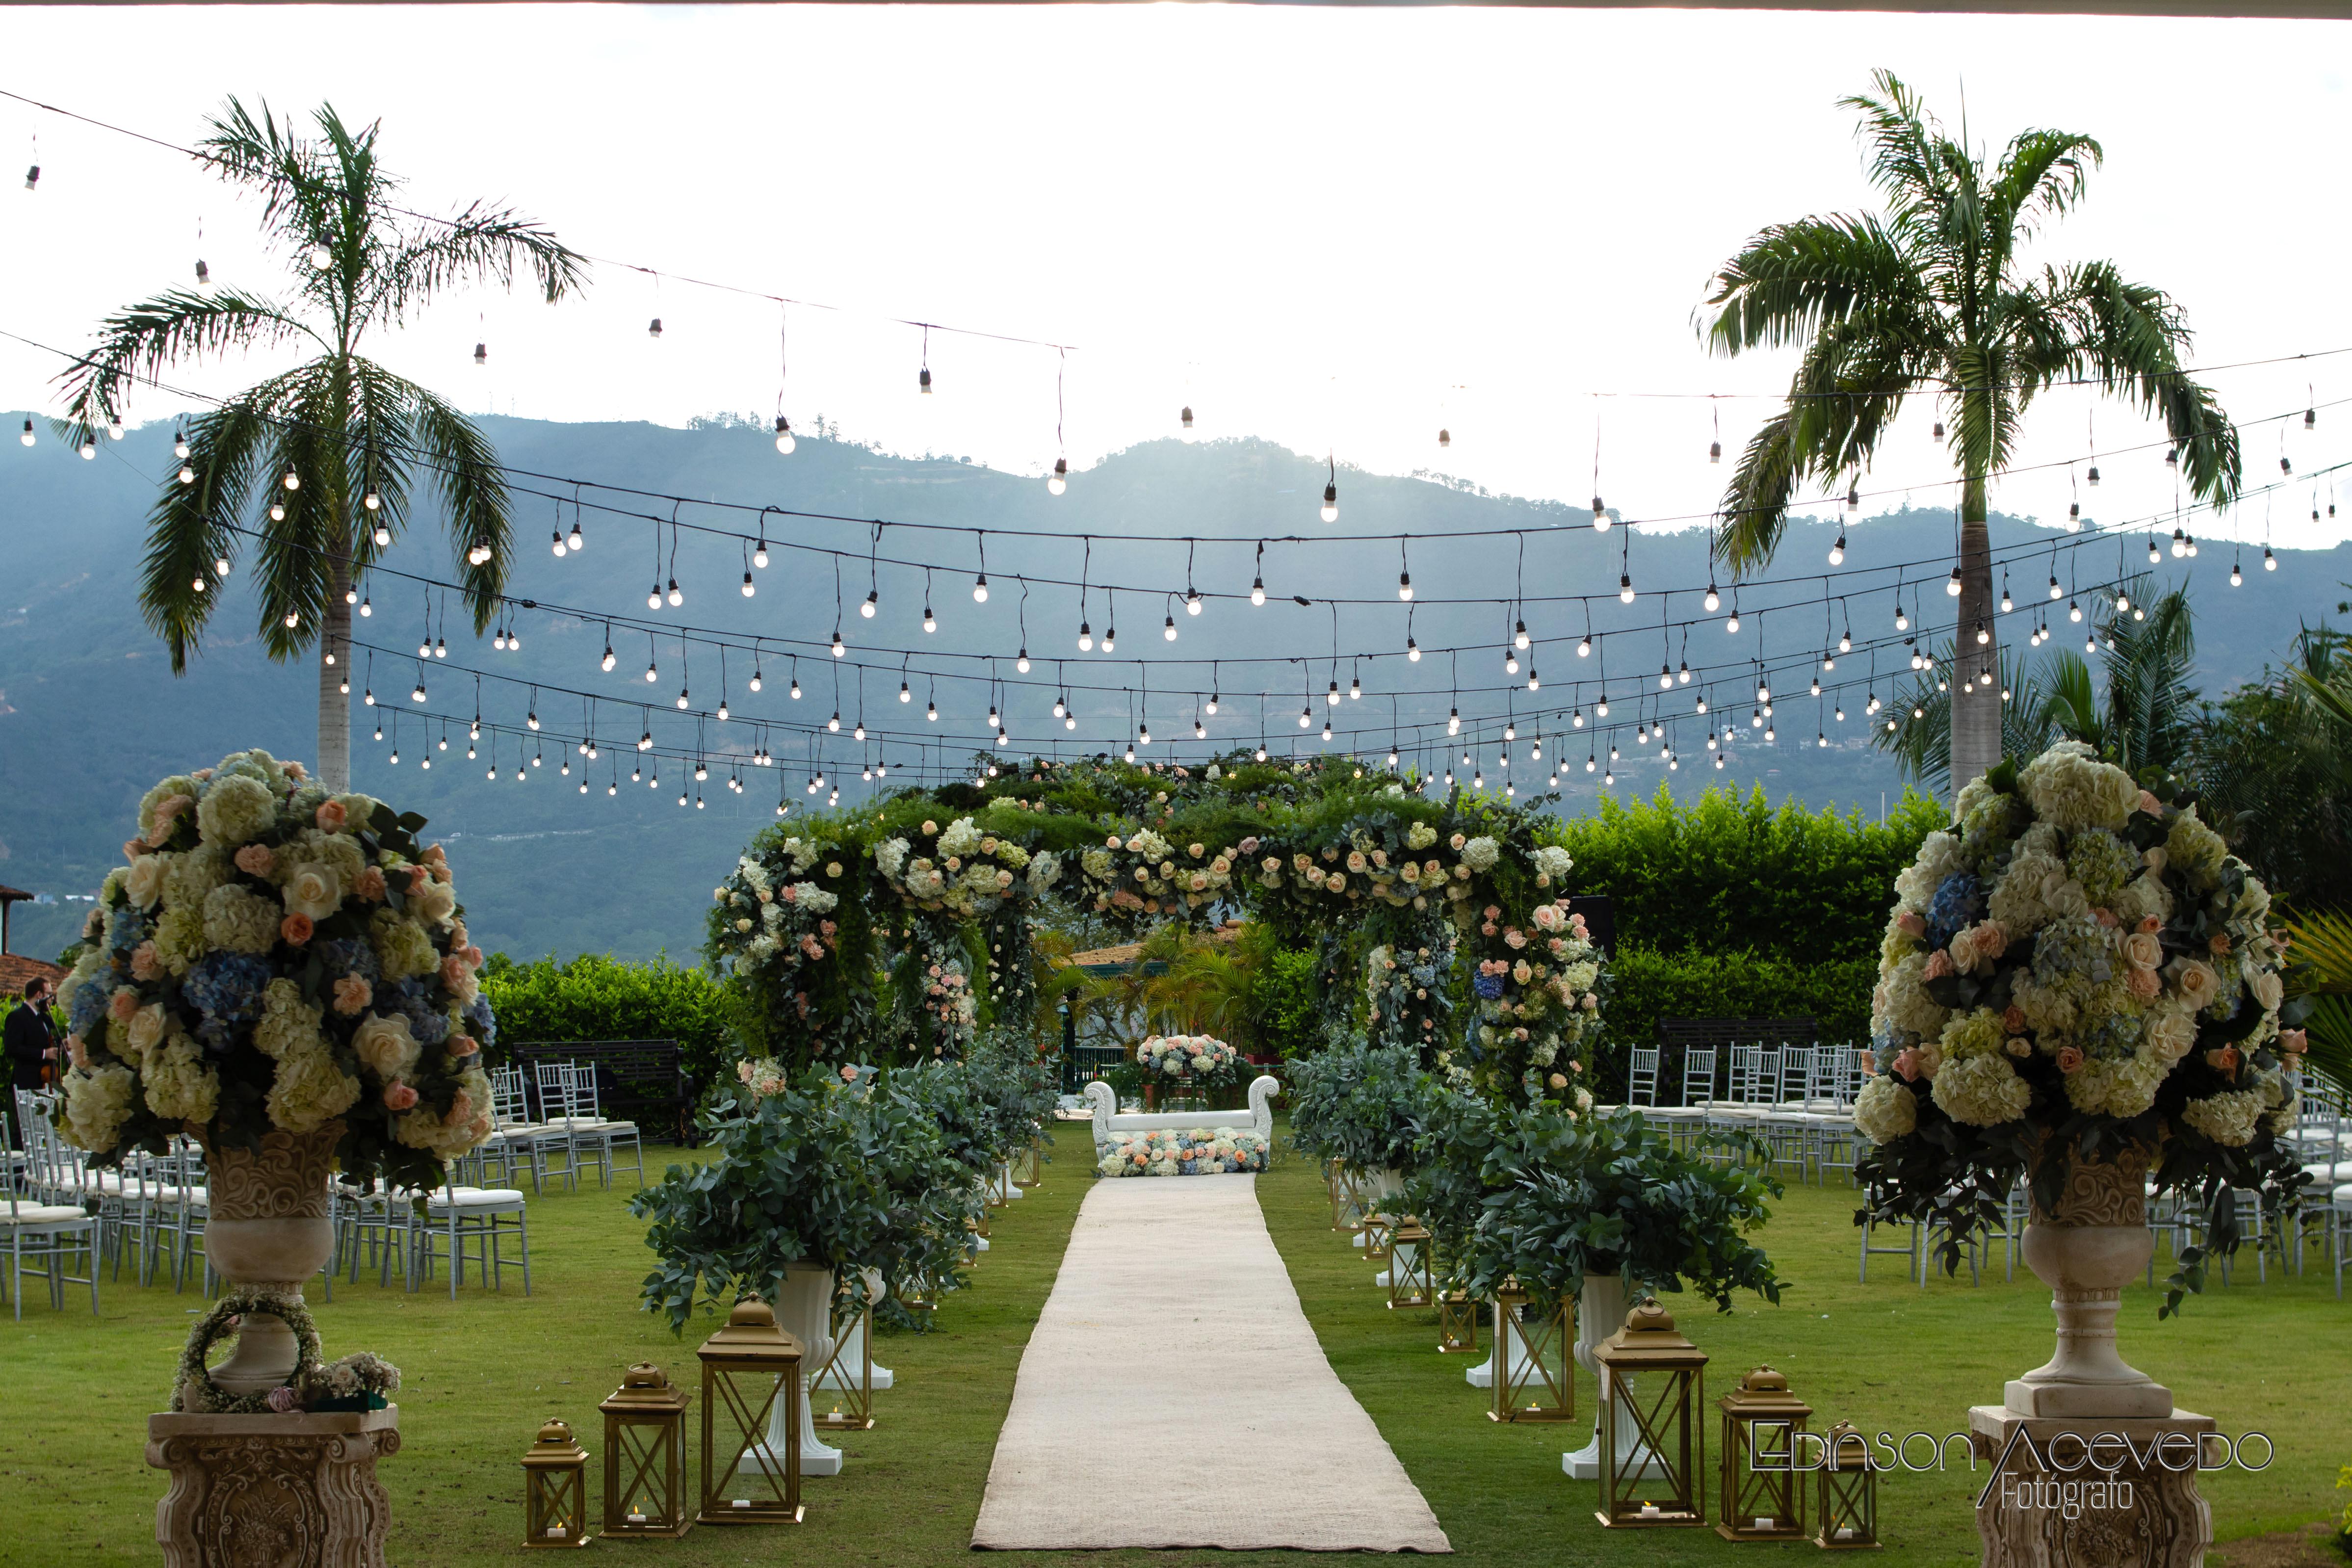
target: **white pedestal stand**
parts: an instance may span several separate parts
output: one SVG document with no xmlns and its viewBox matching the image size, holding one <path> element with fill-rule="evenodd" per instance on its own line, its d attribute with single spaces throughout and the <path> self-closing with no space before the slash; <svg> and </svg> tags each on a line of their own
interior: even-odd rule
<svg viewBox="0 0 2352 1568">
<path fill-rule="evenodd" d="M 1622 1282 L 1618 1275 L 1587 1275 L 1581 1292 L 1575 1357 L 1601 1385 L 1601 1370 L 1593 1355 L 1594 1348 L 1624 1326 L 1627 1311 Z M 1629 1479 L 1639 1469 L 1642 1479 L 1666 1479 L 1666 1473 L 1643 1448 L 1631 1422 L 1620 1422 L 1617 1430 L 1616 1473 Z M 1582 1448 L 1562 1455 L 1563 1473 L 1576 1479 L 1598 1479 L 1602 1472 L 1599 1405 L 1609 1396 L 1604 1385 L 1596 1396 L 1593 1436 Z M 1633 1379 L 1626 1379 L 1630 1394 Z"/>
<path fill-rule="evenodd" d="M 779 1287 L 775 1316 L 780 1326 L 803 1344 L 803 1396 L 800 1402 L 800 1468 L 803 1478 L 839 1475 L 845 1458 L 842 1451 L 820 1440 L 814 1424 L 810 1369 L 822 1365 L 832 1352 L 831 1310 L 835 1289 L 832 1270 L 790 1265 Z M 781 1457 L 789 1439 L 784 1428 L 782 1399 L 771 1414 L 768 1444 Z M 760 1463 L 759 1456 L 747 1455 L 746 1464 Z"/>
</svg>

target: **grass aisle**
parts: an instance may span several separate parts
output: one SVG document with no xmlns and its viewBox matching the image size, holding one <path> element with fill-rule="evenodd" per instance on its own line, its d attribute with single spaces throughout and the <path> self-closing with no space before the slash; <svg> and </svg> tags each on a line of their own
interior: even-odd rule
<svg viewBox="0 0 2352 1568">
<path fill-rule="evenodd" d="M 633 1360 L 654 1360 L 698 1387 L 694 1349 L 716 1322 L 697 1322 L 682 1342 L 635 1309 L 648 1258 L 621 1185 L 535 1199 L 530 1213 L 536 1293 L 404 1291 L 365 1281 L 313 1302 L 330 1355 L 373 1348 L 404 1367 L 403 1451 L 381 1470 L 394 1510 L 390 1560 L 407 1568 L 513 1562 L 520 1558 L 521 1455 L 548 1415 L 571 1420 L 593 1457 L 589 1493 L 601 1502 L 602 1428 L 595 1407 Z M 809 1521 L 798 1529 L 709 1529 L 633 1550 L 680 1565 L 808 1561 L 914 1565 L 972 1561 L 967 1543 L 1023 1349 L 1050 1287 L 1090 1177 L 1088 1129 L 1065 1123 L 1045 1186 L 996 1214 L 993 1248 L 928 1335 L 884 1335 L 877 1354 L 902 1381 L 877 1398 L 877 1429 L 850 1437 L 845 1475 L 806 1483 Z M 1387 1312 L 1367 1266 L 1334 1234 L 1313 1168 L 1289 1156 L 1258 1184 L 1266 1222 L 1329 1361 L 1380 1426 L 1452 1537 L 1463 1564 L 1725 1562 L 1751 1552 L 1691 1531 L 1612 1541 L 1592 1523 L 1593 1488 L 1559 1475 L 1564 1429 L 1495 1427 L 1454 1357 L 1437 1356 L 1429 1316 Z M 1701 1308 L 1679 1320 L 1711 1357 L 1710 1391 L 1768 1359 L 1829 1419 L 1845 1415 L 1869 1429 L 1946 1431 L 2050 1346 L 2047 1295 L 2035 1282 L 1906 1286 L 1893 1268 L 1856 1287 L 1851 1194 L 1798 1189 L 1781 1205 L 1764 1239 L 1790 1286 L 1780 1308 L 1745 1302 L 1728 1318 Z M 101 1315 L 50 1311 L 37 1283 L 21 1324 L 0 1314 L 7 1392 L 0 1400 L 0 1564 L 53 1567 L 156 1561 L 152 1520 L 163 1477 L 142 1463 L 145 1415 L 161 1406 L 196 1296 L 104 1282 Z M 2334 1300 L 2329 1275 L 2317 1267 L 2299 1280 L 2242 1285 L 2191 1301 L 2186 1320 L 2159 1325 L 2145 1289 L 2126 1293 L 2126 1352 L 2173 1385 L 2182 1404 L 2276 1438 L 2279 1460 L 2267 1474 L 2209 1476 L 2204 1487 L 2224 1540 L 2332 1515 L 2336 1466 L 2352 1458 L 2352 1307 Z M 1883 1495 L 1889 1564 L 1974 1563 L 1966 1474 L 1893 1478 Z M 1217 1400 L 1247 1391 L 1203 1390 L 1200 1410 L 1129 1410 L 1110 1389 L 1101 1408 L 1102 1440 L 1147 1466 L 1157 1446 L 1216 1439 Z M 1021 1553 L 1052 1568 L 1232 1568 L 1301 1561 L 1297 1553 Z M 1184 1290 L 1181 1258 L 1137 1291 Z"/>
<path fill-rule="evenodd" d="M 1464 1564 L 1601 1563 L 1729 1563 L 1775 1549 L 1724 1542 L 1709 1530 L 1603 1531 L 1594 1520 L 1598 1486 L 1563 1476 L 1559 1456 L 1587 1439 L 1595 1384 L 1579 1369 L 1576 1426 L 1499 1426 L 1485 1418 L 1486 1394 L 1462 1382 L 1463 1357 L 1437 1354 L 1434 1313 L 1388 1311 L 1372 1267 L 1329 1227 L 1328 1202 L 1315 1169 L 1293 1154 L 1259 1183 L 1267 1224 L 1331 1364 L 1371 1415 L 1447 1531 Z M 1686 1297 L 1668 1299 L 1678 1325 L 1707 1355 L 1708 1464 L 1718 1449 L 1714 1401 L 1759 1362 L 1776 1366 L 1815 1410 L 1815 1431 L 1844 1417 L 1871 1434 L 1964 1430 L 1969 1405 L 1998 1402 L 2005 1379 L 2046 1359 L 2053 1342 L 2048 1292 L 2020 1263 L 2014 1283 L 2002 1282 L 1999 1254 L 1982 1286 L 1935 1279 L 1925 1291 L 1903 1280 L 1903 1258 L 1874 1258 L 1869 1285 L 1858 1285 L 1853 1189 L 1792 1187 L 1762 1237 L 1785 1284 L 1780 1306 L 1741 1298 L 1729 1316 Z M 2170 1385 L 2179 1405 L 2216 1417 L 2225 1432 L 2263 1431 L 2276 1442 L 2277 1461 L 2265 1474 L 2208 1474 L 2200 1483 L 2222 1542 L 2336 1515 L 2344 1500 L 2334 1489 L 2339 1465 L 2352 1461 L 2352 1304 L 2334 1300 L 2332 1275 L 2316 1261 L 2301 1279 L 2255 1285 L 2250 1256 L 2238 1285 L 2189 1300 L 2185 1317 L 2158 1323 L 2158 1291 L 2128 1288 L 2118 1327 L 2126 1357 Z M 1885 1564 L 1973 1564 L 1979 1560 L 1971 1505 L 1986 1472 L 1969 1476 L 1955 1444 L 1950 1472 L 1884 1477 L 1880 1497 Z"/>
</svg>

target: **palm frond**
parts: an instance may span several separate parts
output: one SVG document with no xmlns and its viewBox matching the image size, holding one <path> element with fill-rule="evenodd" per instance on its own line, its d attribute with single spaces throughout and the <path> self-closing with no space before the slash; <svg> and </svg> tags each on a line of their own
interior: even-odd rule
<svg viewBox="0 0 2352 1568">
<path fill-rule="evenodd" d="M 1772 226 L 1758 235 L 1718 272 L 1706 304 L 1716 311 L 1701 331 L 1710 351 L 1728 356 L 1754 349 L 1773 349 L 1809 340 L 1825 327 L 1866 308 L 1885 310 L 1898 301 L 1909 300 L 1925 309 L 1916 259 L 1873 216 L 1830 216 Z"/>
<path fill-rule="evenodd" d="M 2305 910 L 2285 922 L 2292 957 L 2298 964 L 2309 963 L 2307 986 L 2311 991 L 2332 994 L 2352 994 L 2352 916 L 2337 910 Z"/>
<path fill-rule="evenodd" d="M 259 535 L 257 613 L 260 640 L 271 658 L 284 662 L 299 656 L 314 643 L 334 589 L 334 564 L 350 552 L 349 489 L 341 476 L 345 433 L 339 405 L 340 381 L 332 360 L 320 360 L 292 374 L 273 437 L 271 466 L 262 482 L 265 498 L 283 508 L 283 518 L 271 518 L 266 510 L 257 525 Z M 288 491 L 276 479 L 289 470 L 304 478 L 300 488 Z"/>
<path fill-rule="evenodd" d="M 414 429 L 415 452 L 432 471 L 436 488 L 446 506 L 455 565 L 461 573 L 477 634 L 488 629 L 499 608 L 512 547 L 509 494 L 491 443 L 486 435 L 453 405 L 425 388 L 372 366 L 389 390 L 396 386 Z M 478 564 L 467 560 L 470 547 L 488 546 L 488 558 Z"/>
<path fill-rule="evenodd" d="M 281 384 L 271 381 L 194 418 L 185 427 L 191 448 L 187 465 L 198 475 L 195 485 L 167 484 L 151 511 L 141 591 L 142 612 L 149 626 L 165 642 L 173 673 L 184 674 L 223 584 L 214 567 L 218 560 L 236 561 L 239 538 L 231 524 L 245 510 L 275 427 L 270 408 Z M 194 586 L 200 578 L 208 584 L 202 591 Z"/>
<path fill-rule="evenodd" d="M 1869 148 L 1871 179 L 1885 195 L 1899 225 L 1916 233 L 1929 233 L 1942 226 L 1943 217 L 1967 183 L 1955 181 L 1944 148 L 1949 145 L 1927 110 L 1919 95 L 1885 69 L 1873 72 L 1877 96 L 1857 95 L 1840 100 L 1838 107 L 1860 113 L 1857 135 Z"/>
<path fill-rule="evenodd" d="M 234 351 L 270 347 L 299 336 L 320 341 L 308 326 L 274 301 L 251 293 L 226 288 L 206 295 L 175 289 L 116 312 L 102 321 L 97 344 L 57 378 L 66 388 L 68 438 L 78 444 L 123 411 L 123 394 L 134 380 L 158 378 L 168 367 L 187 361 L 199 362 Z"/>
<path fill-rule="evenodd" d="M 2192 731 L 2198 693 L 2189 683 L 2194 652 L 2193 616 L 2185 595 L 2178 589 L 2154 598 L 2144 577 L 2125 585 L 2136 608 L 2126 612 L 2106 611 L 2098 624 L 2099 640 L 2105 642 L 2108 738 L 2119 764 L 2133 772 L 2152 765 L 2176 770 L 2185 762 Z"/>
<path fill-rule="evenodd" d="M 445 227 L 408 242 L 378 270 L 362 312 L 372 321 L 396 325 L 442 290 L 486 279 L 511 289 L 519 266 L 527 268 L 544 300 L 552 303 L 586 282 L 586 259 L 562 244 L 544 226 L 504 208 L 489 209 L 478 204 L 465 209 Z"/>
<path fill-rule="evenodd" d="M 2104 752 L 2108 742 L 2093 674 L 2086 659 L 2069 649 L 2046 656 L 2043 672 L 2037 672 L 2036 682 L 2045 715 L 2056 737 L 2082 742 Z"/>
<path fill-rule="evenodd" d="M 2001 158 L 1988 195 L 1987 230 L 1993 235 L 2028 237 L 2037 233 L 2042 219 L 2062 216 L 2087 193 L 2089 171 L 2101 165 L 2104 154 L 2099 142 L 2084 134 L 2033 129 L 2013 136 Z"/>
</svg>

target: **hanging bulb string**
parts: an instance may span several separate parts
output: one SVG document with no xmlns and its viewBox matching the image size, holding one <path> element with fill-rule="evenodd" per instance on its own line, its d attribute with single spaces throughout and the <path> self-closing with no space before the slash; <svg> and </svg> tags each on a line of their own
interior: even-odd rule
<svg viewBox="0 0 2352 1568">
<path fill-rule="evenodd" d="M 495 463 L 490 467 L 510 480 L 571 486 L 576 494 L 583 489 L 644 500 L 669 502 L 674 508 L 688 502 L 724 511 L 763 516 L 770 511 L 807 521 L 870 525 L 876 519 L 751 503 L 693 498 Z M 1569 521 L 1536 529 L 1469 529 L 1378 534 L 1282 535 L 1272 542 L 1332 544 L 1381 542 L 1395 539 L 1439 541 L 1606 530 L 1591 522 Z M 222 401 L 141 373 L 125 371 L 122 378 L 194 402 L 219 406 Z M 1622 525 L 1657 528 L 1708 521 L 1718 513 L 1694 512 L 1623 520 Z M 2305 412 L 2352 405 L 2352 396 L 2240 422 L 2241 429 L 2302 417 Z M 79 365 L 91 364 L 88 357 L 0 329 L 0 335 Z M 2082 458 L 2070 457 L 2004 470 L 1996 478 L 2008 481 L 2021 476 L 2069 468 Z M 312 440 L 351 442 L 349 433 L 304 426 L 299 422 L 278 418 L 269 422 L 289 431 L 302 428 Z M 892 526 L 914 532 L 971 532 L 969 525 L 889 520 Z M 1066 541 L 1069 535 L 1055 531 L 1000 528 L 985 531 L 1003 537 Z M 411 447 L 401 454 L 409 465 L 439 474 L 446 469 L 431 454 Z M 1181 543 L 1197 535 L 1129 533 L 1121 536 L 1135 542 Z M 1841 503 L 1845 497 L 1831 492 L 1816 498 L 1791 498 L 1789 510 Z M 1894 485 L 1858 495 L 1864 500 L 1880 500 L 1905 493 L 1914 486 Z M 736 537 L 734 531 L 689 521 L 677 525 L 701 533 Z M 2173 448 L 2176 444 L 2168 437 L 2117 451 L 2142 452 Z M 615 518 L 646 515 L 599 501 L 587 503 Z M 554 492 L 534 489 L 531 483 L 509 482 L 514 494 L 551 496 Z M 786 540 L 785 547 L 825 552 L 834 547 Z M 1246 536 L 1209 537 L 1210 543 L 1245 543 Z M 933 563 L 894 561 L 894 564 L 924 565 Z M 2295 355 L 2282 358 L 2294 361 L 2313 356 Z M 2200 501 L 2200 509 L 2221 504 Z M 2352 353 L 2350 349 L 2325 353 Z"/>
</svg>

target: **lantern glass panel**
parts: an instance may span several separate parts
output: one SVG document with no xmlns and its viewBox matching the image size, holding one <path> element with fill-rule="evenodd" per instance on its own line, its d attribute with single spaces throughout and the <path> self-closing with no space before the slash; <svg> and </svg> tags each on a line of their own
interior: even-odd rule
<svg viewBox="0 0 2352 1568">
<path fill-rule="evenodd" d="M 1675 1331 L 1673 1318 L 1652 1298 L 1634 1306 L 1622 1329 L 1594 1349 L 1601 1381 L 1601 1523 L 1608 1527 L 1696 1526 L 1706 1523 L 1703 1505 L 1704 1425 L 1695 1420 L 1695 1407 L 1703 1397 L 1704 1353 Z"/>
<path fill-rule="evenodd" d="M 801 1522 L 799 1447 L 802 1346 L 776 1325 L 768 1304 L 755 1300 L 738 1302 L 725 1326 L 700 1348 L 704 1400 L 700 1429 L 702 1489 L 699 1523 Z M 782 1401 L 780 1426 L 787 1437 L 781 1453 L 770 1445 L 771 1414 Z"/>
<path fill-rule="evenodd" d="M 1820 1462 L 1818 1497 L 1819 1531 L 1814 1538 L 1815 1545 L 1827 1549 L 1872 1549 L 1881 1545 L 1876 1530 L 1876 1471 L 1864 1434 L 1849 1423 L 1840 1422 L 1822 1436 L 1826 1447 Z"/>
<path fill-rule="evenodd" d="M 1500 1423 L 1562 1421 L 1574 1417 L 1574 1384 L 1569 1348 L 1573 1339 L 1574 1310 L 1565 1297 L 1545 1310 L 1512 1279 L 1507 1279 L 1496 1292 L 1494 1304 L 1494 1352 L 1489 1419 Z"/>
</svg>

